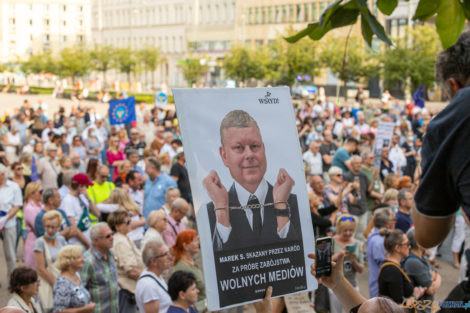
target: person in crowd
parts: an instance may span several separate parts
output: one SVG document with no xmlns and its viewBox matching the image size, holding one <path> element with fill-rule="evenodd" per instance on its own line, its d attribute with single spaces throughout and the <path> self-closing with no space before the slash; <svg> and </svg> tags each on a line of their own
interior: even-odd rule
<svg viewBox="0 0 470 313">
<path fill-rule="evenodd" d="M 361 171 L 367 178 L 369 182 L 369 185 L 367 189 L 367 199 L 368 215 L 368 219 L 370 218 L 370 214 L 375 207 L 375 205 L 381 201 L 382 197 L 381 192 L 383 188 L 383 185 L 379 177 L 380 172 L 379 168 L 373 168 L 375 156 L 368 148 L 361 153 L 362 163 Z"/>
<path fill-rule="evenodd" d="M 9 164 L 18 161 L 18 157 L 21 146 L 22 145 L 21 140 L 20 134 L 16 126 L 12 126 L 9 131 L 4 138 L 3 145 L 5 149 L 5 157 Z"/>
<path fill-rule="evenodd" d="M 60 196 L 61 199 L 64 199 L 65 197 L 70 191 L 73 177 L 80 172 L 75 169 L 71 169 L 64 172 L 62 182 L 63 183 L 61 187 L 58 189 Z"/>
<path fill-rule="evenodd" d="M 113 252 L 111 250 L 113 246 L 113 233 L 107 223 L 101 222 L 92 226 L 90 233 L 92 244 L 90 248 L 84 254 L 85 261 L 80 273 L 81 280 L 86 289 L 90 292 L 92 302 L 96 304 L 94 311 L 96 313 L 119 313 L 118 292 L 118 288 L 117 269 Z"/>
<path fill-rule="evenodd" d="M 399 179 L 398 188 L 399 190 L 403 189 L 407 189 L 411 191 L 414 189 L 414 188 L 411 177 L 405 175 L 400 178 Z"/>
<path fill-rule="evenodd" d="M 414 230 L 413 228 L 408 231 L 406 235 L 410 243 L 411 249 L 408 257 L 403 261 L 403 268 L 412 281 L 414 286 L 421 287 L 426 289 L 423 295 L 416 300 L 424 303 L 428 300 L 432 302 L 437 291 L 440 289 L 442 281 L 441 275 L 436 271 L 428 261 L 425 256 L 426 249 L 417 243 L 414 234 Z M 419 312 L 431 313 L 431 308 L 427 308 L 422 310 L 416 310 Z"/>
<path fill-rule="evenodd" d="M 57 179 L 57 183 L 59 188 L 62 187 L 63 183 L 63 179 L 64 173 L 68 170 L 72 168 L 72 162 L 69 156 L 67 155 L 65 155 L 61 157 L 59 161 L 60 168 L 60 172 L 58 175 Z"/>
<path fill-rule="evenodd" d="M 158 153 L 158 159 L 161 165 L 161 171 L 169 175 L 170 174 L 171 164 L 171 160 L 170 156 L 168 152 Z"/>
<path fill-rule="evenodd" d="M 143 191 L 141 187 L 142 186 L 143 178 L 141 174 L 137 171 L 136 170 L 132 170 L 127 173 L 126 178 L 127 185 L 129 186 L 129 194 L 132 200 L 138 205 L 140 214 L 143 215 L 144 195 Z"/>
<path fill-rule="evenodd" d="M 172 161 L 176 154 L 176 152 L 172 144 L 174 139 L 175 139 L 173 135 L 170 131 L 166 131 L 164 134 L 164 138 L 165 142 L 161 149 L 160 148 L 160 153 L 168 153 L 168 154 L 170 158 L 170 164 Z"/>
<path fill-rule="evenodd" d="M 125 128 L 121 128 L 117 133 L 119 141 L 119 152 L 120 150 L 123 154 L 126 146 L 129 141 L 126 129 Z"/>
<path fill-rule="evenodd" d="M 315 175 L 311 177 L 310 182 L 310 187 L 312 188 L 313 194 L 314 192 L 316 196 L 321 202 L 322 207 L 326 207 L 330 206 L 330 201 L 326 192 L 325 188 L 325 184 L 323 178 L 319 175 Z"/>
<path fill-rule="evenodd" d="M 331 166 L 332 165 L 333 166 L 339 167 L 342 171 L 344 175 L 345 174 L 349 171 L 351 170 L 350 160 L 351 154 L 355 153 L 359 144 L 359 143 L 357 139 L 352 137 L 348 137 L 345 142 L 343 146 L 336 151 L 333 157 Z"/>
<path fill-rule="evenodd" d="M 20 188 L 22 192 L 22 195 L 24 198 L 25 194 L 26 187 L 31 181 L 31 180 L 30 176 L 24 175 L 24 166 L 19 162 L 14 162 L 11 166 L 11 170 L 13 174 L 13 175 L 11 179 L 13 182 L 17 183 Z"/>
<path fill-rule="evenodd" d="M 320 152 L 320 149 L 321 141 L 319 140 L 311 142 L 308 150 L 303 154 L 303 161 L 309 166 L 310 170 L 309 176 L 318 175 L 322 175 L 323 166 L 322 162 L 322 156 Z"/>
<path fill-rule="evenodd" d="M 43 190 L 40 184 L 36 183 L 31 183 L 27 186 L 24 201 L 25 204 L 23 208 L 25 222 L 26 228 L 28 232 L 27 237 L 25 241 L 24 248 L 24 264 L 29 267 L 36 269 L 36 265 L 33 248 L 36 238 L 34 226 L 36 217 L 39 213 L 44 208 L 44 204 L 42 202 L 42 196 Z"/>
<path fill-rule="evenodd" d="M 87 163 L 86 170 L 85 174 L 89 177 L 90 180 L 95 180 L 98 174 L 98 169 L 100 165 L 99 160 L 95 159 L 89 159 Z"/>
<path fill-rule="evenodd" d="M 87 188 L 87 192 L 93 203 L 97 204 L 102 202 L 109 198 L 112 191 L 115 187 L 114 183 L 108 181 L 109 175 L 109 168 L 105 165 L 99 165 L 98 170 L 96 177 L 93 182 L 93 185 Z"/>
<path fill-rule="evenodd" d="M 361 172 L 362 164 L 362 158 L 354 154 L 350 159 L 350 170 L 344 177 L 345 181 L 350 182 L 352 189 L 352 197 L 348 197 L 347 205 L 348 207 L 348 212 L 356 217 L 357 224 L 355 236 L 364 243 L 367 239 L 363 237 L 363 233 L 366 229 L 369 215 L 368 216 L 367 196 L 370 183 L 366 175 Z"/>
<path fill-rule="evenodd" d="M 413 226 L 413 222 L 411 216 L 411 210 L 414 205 L 414 201 L 412 193 L 407 189 L 401 189 L 398 194 L 398 205 L 399 203 L 398 211 L 396 214 L 397 221 L 396 222 L 395 228 L 400 229 L 405 233 Z"/>
<path fill-rule="evenodd" d="M 162 235 L 163 231 L 167 228 L 167 217 L 165 213 L 161 210 L 153 211 L 149 214 L 148 221 L 148 228 L 145 233 L 141 243 L 142 249 L 145 245 L 145 244 L 151 241 L 156 241 L 164 243 Z"/>
<path fill-rule="evenodd" d="M 127 154 L 130 149 L 138 151 L 140 159 L 144 158 L 143 157 L 143 152 L 146 146 L 146 145 L 145 141 L 139 139 L 139 130 L 136 128 L 132 128 L 129 133 L 130 135 L 130 141 L 126 144 L 124 152 Z"/>
<path fill-rule="evenodd" d="M 178 234 L 186 228 L 185 224 L 182 222 L 183 218 L 187 215 L 189 205 L 185 199 L 181 198 L 176 198 L 173 202 L 171 206 L 171 211 L 169 215 L 167 215 L 167 225 L 166 229 L 162 232 L 162 236 L 166 245 L 171 247 L 175 244 L 176 240 Z"/>
<path fill-rule="evenodd" d="M 343 266 L 344 271 L 344 275 L 351 285 L 358 289 L 358 284 L 356 276 L 356 273 L 362 273 L 364 270 L 363 257 L 361 243 L 357 240 L 353 236 L 357 226 L 357 220 L 353 215 L 347 214 L 342 214 L 337 218 L 336 225 L 337 234 L 333 237 L 334 241 L 334 246 L 333 253 L 337 253 L 340 251 L 344 251 L 345 255 Z M 337 312 L 340 313 L 342 309 L 341 304 L 333 292 L 329 290 L 330 298 L 330 312 L 333 313 Z"/>
<path fill-rule="evenodd" d="M 343 174 L 342 169 L 336 166 L 333 166 L 329 168 L 328 174 L 330 178 L 330 183 L 325 189 L 326 194 L 328 198 L 330 204 L 333 203 L 338 203 L 337 200 L 343 181 Z M 338 208 L 341 212 L 345 211 L 345 206 L 343 205 L 343 201 L 353 197 L 351 193 L 352 188 L 351 184 L 347 184 L 343 189 L 343 193 L 342 194 L 343 198 L 341 200 Z"/>
<path fill-rule="evenodd" d="M 367 238 L 367 257 L 369 269 L 369 294 L 371 298 L 378 296 L 378 275 L 381 264 L 385 261 L 384 236 L 379 235 L 379 231 L 383 228 L 394 229 L 396 220 L 395 215 L 392 209 L 388 207 L 378 208 L 374 213 L 372 218 L 374 227 Z"/>
<path fill-rule="evenodd" d="M 120 142 L 118 137 L 116 136 L 111 136 L 109 139 L 108 151 L 107 149 L 106 154 L 107 164 L 112 170 L 113 180 L 118 174 L 118 167 L 123 160 L 125 160 L 125 155 L 120 149 Z"/>
<path fill-rule="evenodd" d="M 83 146 L 81 137 L 79 135 L 75 135 L 73 138 L 72 144 L 71 147 L 72 152 L 78 155 L 79 155 L 81 161 L 85 163 L 83 164 L 87 164 L 87 152 L 85 147 Z"/>
<path fill-rule="evenodd" d="M 58 276 L 59 272 L 54 263 L 56 260 L 60 250 L 67 245 L 66 239 L 60 235 L 59 231 L 62 223 L 62 217 L 60 213 L 54 209 L 45 213 L 42 217 L 42 221 L 45 230 L 44 235 L 37 238 L 34 244 L 34 254 L 40 282 L 40 296 L 43 307 L 51 310 L 53 306 L 53 288 L 55 281 Z"/>
<path fill-rule="evenodd" d="M 414 177 L 414 173 L 417 165 L 416 154 L 417 156 L 417 150 L 414 143 L 415 139 L 413 133 L 409 132 L 410 133 L 407 133 L 405 138 L 406 138 L 405 142 L 401 145 L 404 150 L 404 155 L 406 158 L 406 166 L 403 171 L 403 174 L 408 176 L 410 177 Z"/>
<path fill-rule="evenodd" d="M 454 235 L 452 240 L 452 244 L 451 248 L 453 256 L 453 267 L 459 269 L 460 267 L 460 252 L 463 244 L 465 240 L 466 222 L 461 208 L 457 213 L 455 222 L 454 231 Z"/>
<path fill-rule="evenodd" d="M 58 176 L 60 172 L 60 168 L 56 165 L 57 147 L 52 143 L 47 143 L 46 150 L 47 156 L 42 157 L 38 162 L 38 173 L 41 180 L 42 187 L 46 189 L 49 188 L 58 188 L 57 181 Z"/>
<path fill-rule="evenodd" d="M 381 156 L 380 175 L 381 179 L 384 183 L 386 186 L 384 179 L 389 175 L 391 174 L 395 174 L 394 164 L 390 161 L 389 156 L 389 147 L 385 145 L 382 149 Z M 398 181 L 398 176 L 393 176 L 396 177 Z M 386 187 L 385 190 L 387 189 Z"/>
<path fill-rule="evenodd" d="M 85 141 L 85 147 L 87 155 L 87 159 L 101 159 L 101 152 L 102 148 L 100 143 L 98 139 L 95 134 L 96 130 L 93 128 L 89 128 L 88 131 L 88 136 L 86 140 Z"/>
<path fill-rule="evenodd" d="M 150 157 L 146 159 L 146 172 L 148 175 L 147 181 L 145 182 L 144 189 L 144 194 L 145 198 L 144 205 L 144 216 L 147 218 L 151 211 L 161 207 L 166 201 L 165 196 L 166 190 L 170 187 L 177 187 L 176 182 L 169 176 L 161 171 L 161 166 L 158 160 L 154 157 Z"/>
<path fill-rule="evenodd" d="M 130 312 L 128 313 L 136 312 L 135 301 L 135 291 L 137 280 L 145 267 L 142 261 L 142 257 L 139 250 L 132 240 L 128 236 L 128 234 L 131 230 L 131 220 L 128 211 L 120 209 L 110 214 L 108 218 L 108 224 L 114 233 L 113 250 L 116 262 L 118 273 L 118 282 L 120 287 L 119 294 L 119 311 L 122 313 Z"/>
<path fill-rule="evenodd" d="M 40 304 L 35 301 L 35 297 L 39 294 L 39 284 L 37 272 L 33 269 L 25 266 L 20 266 L 12 271 L 9 281 L 9 285 L 8 289 L 12 295 L 7 304 L 10 307 L 14 307 L 22 310 L 22 312 L 31 313 L 45 313 L 41 308 Z"/>
<path fill-rule="evenodd" d="M 122 187 L 126 184 L 127 184 L 126 180 L 126 176 L 132 169 L 131 162 L 128 160 L 124 160 L 118 167 L 118 174 L 114 180 L 114 184 L 118 187 Z"/>
<path fill-rule="evenodd" d="M 175 271 L 185 271 L 194 274 L 196 286 L 199 291 L 197 302 L 194 303 L 197 312 L 205 312 L 207 308 L 207 304 L 205 290 L 205 284 L 203 274 L 194 261 L 195 256 L 200 250 L 199 237 L 196 231 L 191 229 L 187 229 L 180 232 L 177 237 L 175 245 L 171 249 L 171 251 L 174 256 L 174 260 L 173 262 Z"/>
<path fill-rule="evenodd" d="M 188 203 L 192 203 L 191 188 L 190 189 L 189 177 L 188 172 L 186 166 L 186 161 L 185 156 L 183 151 L 181 151 L 176 154 L 175 159 L 176 160 L 170 170 L 170 175 L 177 183 L 178 188 L 181 194 L 181 197 L 185 199 Z"/>
<path fill-rule="evenodd" d="M 331 166 L 333 158 L 335 153 L 338 148 L 334 142 L 333 141 L 333 137 L 331 129 L 324 129 L 323 132 L 323 140 L 320 146 L 320 153 L 322 156 L 322 172 L 326 174 Z"/>
<path fill-rule="evenodd" d="M 167 313 L 191 313 L 204 312 L 199 310 L 196 311 L 193 306 L 196 302 L 199 297 L 200 290 L 197 286 L 197 280 L 194 274 L 190 272 L 186 271 L 178 271 L 173 273 L 168 282 L 168 293 L 171 295 L 172 305 L 168 308 Z"/>
<path fill-rule="evenodd" d="M 87 168 L 86 164 L 82 161 L 79 155 L 79 154 L 73 152 L 73 150 L 70 154 L 70 157 L 72 161 L 72 168 L 80 173 L 86 173 L 86 168 Z"/>
<path fill-rule="evenodd" d="M 165 195 L 166 203 L 165 203 L 158 209 L 161 210 L 165 213 L 165 215 L 169 215 L 171 211 L 171 206 L 174 200 L 181 197 L 179 189 L 175 187 L 169 187 L 166 191 Z"/>
<path fill-rule="evenodd" d="M 140 247 L 140 243 L 143 237 L 144 232 L 144 228 L 146 221 L 144 217 L 140 213 L 140 209 L 137 204 L 133 202 L 129 194 L 125 189 L 121 188 L 117 188 L 112 191 L 110 196 L 107 202 L 111 204 L 115 204 L 117 210 L 123 210 L 127 212 L 131 221 L 129 225 L 130 227 L 129 231 L 127 235 L 134 243 L 138 247 Z"/>
<path fill-rule="evenodd" d="M 68 245 L 61 249 L 57 256 L 56 265 L 60 273 L 60 274 L 55 281 L 53 291 L 54 304 L 53 313 L 65 313 L 69 312 L 74 313 L 91 313 L 95 311 L 96 304 L 91 301 L 90 293 L 80 279 L 78 273 L 83 267 L 84 263 L 84 259 L 82 255 L 82 247 L 78 245 Z"/>
<path fill-rule="evenodd" d="M 145 175 L 144 166 L 145 168 L 145 162 L 140 158 L 139 153 L 138 151 L 133 149 L 129 149 L 126 154 L 127 160 L 131 161 L 131 167 L 132 169 L 140 173 L 138 174 Z M 142 150 L 145 151 L 145 150 L 146 149 Z"/>
<path fill-rule="evenodd" d="M 380 296 L 386 296 L 390 298 L 396 303 L 400 304 L 406 301 L 421 297 L 425 293 L 425 288 L 414 287 L 413 283 L 409 277 L 404 271 L 401 266 L 401 260 L 409 256 L 410 243 L 406 235 L 399 229 L 392 230 L 384 228 L 378 233 L 386 238 L 384 240 L 384 245 L 386 252 L 385 262 L 381 266 L 379 270 L 378 283 Z"/>
<path fill-rule="evenodd" d="M 78 230 L 76 237 L 70 238 L 69 243 L 76 244 L 81 244 L 86 248 L 90 247 L 90 236 L 89 234 L 91 225 L 90 212 L 99 218 L 100 213 L 97 207 L 91 200 L 87 193 L 87 187 L 93 185 L 85 174 L 76 174 L 72 179 L 71 190 L 63 200 L 62 203 L 62 207 L 67 215 L 71 223 L 76 226 Z"/>
<path fill-rule="evenodd" d="M 344 187 L 342 185 L 339 191 L 339 195 L 336 199 L 336 203 L 325 206 L 324 207 L 323 203 L 316 193 L 314 192 L 308 194 L 309 199 L 309 203 L 312 221 L 313 230 L 316 238 L 319 238 L 325 236 L 329 233 L 330 229 L 334 224 L 336 219 L 336 213 L 341 201 Z M 322 178 L 319 176 L 313 176 L 315 177 Z"/>
<path fill-rule="evenodd" d="M 20 156 L 19 161 L 23 168 L 23 175 L 31 179 L 32 173 L 33 162 L 32 153 L 23 151 Z"/>
<path fill-rule="evenodd" d="M 168 293 L 168 287 L 162 276 L 163 273 L 171 267 L 172 257 L 167 246 L 157 241 L 150 241 L 144 246 L 142 253 L 142 258 L 146 268 L 139 277 L 137 283 L 135 296 L 138 309 L 140 313 L 166 313 L 172 302 L 169 294 Z"/>
<path fill-rule="evenodd" d="M 17 233 L 16 229 L 17 225 L 16 215 L 23 204 L 23 200 L 20 187 L 14 182 L 8 179 L 7 178 L 7 167 L 0 163 L 0 205 L 2 213 L 6 218 L 2 228 L 3 244 L 3 250 L 7 267 L 7 274 L 10 275 L 16 266 L 16 249 Z"/>
</svg>

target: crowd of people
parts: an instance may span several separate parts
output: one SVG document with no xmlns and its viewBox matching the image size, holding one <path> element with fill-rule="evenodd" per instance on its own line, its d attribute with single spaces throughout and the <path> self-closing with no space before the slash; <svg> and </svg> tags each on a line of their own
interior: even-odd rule
<svg viewBox="0 0 470 313">
<path fill-rule="evenodd" d="M 27 312 L 103 312 L 207 312 L 204 277 L 200 266 L 199 241 L 186 162 L 177 118 L 174 111 L 140 104 L 137 110 L 137 122 L 124 125 L 112 125 L 88 108 L 79 106 L 68 112 L 63 107 L 49 115 L 46 102 L 32 104 L 25 100 L 22 106 L 0 123 L 0 220 L 11 298 L 8 304 Z M 421 179 L 421 144 L 432 116 L 426 109 L 403 105 L 398 101 L 386 99 L 376 108 L 362 103 L 362 97 L 359 101 L 340 105 L 325 98 L 295 102 L 294 109 L 305 172 L 313 229 L 316 237 L 332 236 L 334 243 L 334 267 L 332 276 L 320 279 L 320 288 L 314 294 L 314 306 L 318 312 L 337 312 L 375 305 L 399 309 L 399 304 L 432 299 L 443 282 L 436 259 L 438 248 L 426 249 L 416 241 L 411 212 L 415 205 L 414 196 Z M 470 224 L 464 211 L 460 209 L 456 219 L 452 248 L 455 268 L 460 267 L 465 225 Z M 376 153 L 375 138 L 381 122 L 394 123 L 393 137 Z M 285 304 L 281 297 L 256 306 L 257 312 L 284 312 Z M 358 275 L 363 275 L 365 267 L 369 268 L 369 297 L 376 302 L 368 302 L 359 294 Z M 19 241 L 23 241 L 23 253 L 18 253 Z M 241 308 L 229 309 L 240 313 Z"/>
</svg>

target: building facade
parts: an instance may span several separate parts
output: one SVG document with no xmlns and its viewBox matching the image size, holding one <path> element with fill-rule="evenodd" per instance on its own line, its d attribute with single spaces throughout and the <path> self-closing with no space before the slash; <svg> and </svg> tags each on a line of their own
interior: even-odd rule
<svg viewBox="0 0 470 313">
<path fill-rule="evenodd" d="M 88 44 L 91 34 L 91 5 L 90 0 L 0 0 L 0 62 L 4 63 L 27 59 L 30 54 L 50 51 L 55 54 L 65 47 L 80 44 Z"/>
</svg>

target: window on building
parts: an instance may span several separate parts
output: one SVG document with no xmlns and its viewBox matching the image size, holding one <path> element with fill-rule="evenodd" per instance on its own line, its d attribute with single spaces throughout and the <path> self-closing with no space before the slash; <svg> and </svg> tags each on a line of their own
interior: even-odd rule
<svg viewBox="0 0 470 313">
<path fill-rule="evenodd" d="M 63 20 L 63 26 L 65 27 L 67 24 L 66 20 Z"/>
<path fill-rule="evenodd" d="M 83 12 L 83 6 L 80 6 L 79 9 L 80 12 Z"/>
<path fill-rule="evenodd" d="M 247 24 L 253 24 L 253 8 L 248 8 L 247 20 Z"/>
<path fill-rule="evenodd" d="M 82 35 L 78 35 L 77 37 L 77 41 L 80 43 L 82 43 L 84 40 L 84 36 Z"/>
<path fill-rule="evenodd" d="M 63 36 L 62 37 L 62 41 L 63 43 L 67 42 L 67 36 L 65 35 Z"/>
<path fill-rule="evenodd" d="M 312 16 L 311 14 L 312 21 L 316 21 L 318 19 L 317 12 L 318 14 L 317 7 L 317 2 L 315 2 L 311 4 L 311 8 Z"/>
<path fill-rule="evenodd" d="M 33 42 L 33 35 L 32 34 L 29 36 L 31 42 L 32 40 Z"/>
<path fill-rule="evenodd" d="M 50 35 L 49 34 L 45 34 L 43 37 L 43 42 L 45 43 L 49 43 L 50 39 Z"/>
<path fill-rule="evenodd" d="M 50 7 L 49 4 L 46 4 L 44 5 L 45 11 L 49 11 Z"/>
<path fill-rule="evenodd" d="M 298 23 L 302 22 L 302 17 L 303 19 L 302 13 L 302 9 L 300 4 L 296 5 L 296 20 Z"/>
<path fill-rule="evenodd" d="M 65 5 L 63 5 L 62 8 L 65 13 L 67 9 L 67 6 Z"/>
<path fill-rule="evenodd" d="M 290 5 L 289 8 L 289 21 L 291 22 L 295 22 L 295 7 L 294 5 Z"/>
<path fill-rule="evenodd" d="M 48 19 L 44 19 L 44 24 L 45 26 L 49 26 L 50 24 L 50 20 Z"/>
<path fill-rule="evenodd" d="M 16 25 L 16 19 L 14 18 L 10 18 L 9 20 L 9 24 L 12 25 Z"/>
<path fill-rule="evenodd" d="M 262 24 L 266 24 L 266 7 L 262 7 L 261 10 L 261 22 Z"/>
<path fill-rule="evenodd" d="M 287 12 L 287 7 L 288 6 L 284 5 L 282 7 L 282 16 L 281 21 L 282 23 L 286 23 L 288 21 Z"/>
<path fill-rule="evenodd" d="M 304 4 L 303 9 L 303 21 L 306 22 L 310 20 L 309 17 L 309 4 L 305 3 L 307 4 Z"/>
<path fill-rule="evenodd" d="M 259 24 L 260 22 L 260 16 L 259 12 L 260 8 L 255 8 L 255 24 Z"/>
<path fill-rule="evenodd" d="M 320 1 L 320 5 L 319 10 L 320 14 L 322 14 L 326 7 L 326 2 L 324 1 Z"/>
<path fill-rule="evenodd" d="M 276 23 L 280 23 L 281 21 L 281 15 L 280 8 L 279 6 L 275 6 L 275 15 L 274 22 Z"/>
<path fill-rule="evenodd" d="M 83 26 L 83 20 L 80 19 L 79 21 L 79 25 L 82 26 Z"/>
<path fill-rule="evenodd" d="M 268 24 L 272 24 L 273 22 L 274 12 L 274 8 L 273 6 L 269 6 L 267 9 L 268 11 L 267 22 Z"/>
<path fill-rule="evenodd" d="M 31 19 L 29 19 L 29 25 L 32 26 L 33 24 L 33 20 Z"/>
</svg>

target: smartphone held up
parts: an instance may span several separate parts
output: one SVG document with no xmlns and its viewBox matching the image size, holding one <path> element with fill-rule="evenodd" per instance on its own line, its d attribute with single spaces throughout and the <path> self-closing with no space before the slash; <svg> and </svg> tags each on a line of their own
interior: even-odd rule
<svg viewBox="0 0 470 313">
<path fill-rule="evenodd" d="M 316 277 L 318 278 L 331 275 L 331 271 L 332 247 L 333 244 L 332 237 L 324 237 L 316 239 L 315 249 L 316 263 Z"/>
</svg>

